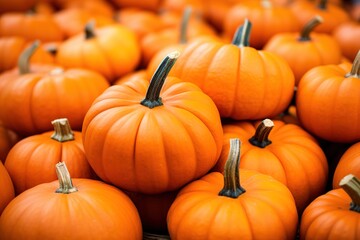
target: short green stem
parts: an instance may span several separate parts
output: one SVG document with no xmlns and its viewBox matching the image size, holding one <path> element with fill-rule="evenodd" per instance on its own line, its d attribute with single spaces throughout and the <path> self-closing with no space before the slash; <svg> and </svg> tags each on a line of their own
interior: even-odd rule
<svg viewBox="0 0 360 240">
<path fill-rule="evenodd" d="M 318 8 L 322 10 L 326 10 L 327 9 L 327 5 L 328 1 L 326 0 L 320 0 L 318 6 Z"/>
<path fill-rule="evenodd" d="M 141 101 L 141 104 L 149 108 L 152 108 L 163 105 L 162 101 L 160 97 L 160 93 L 166 79 L 171 69 L 175 63 L 180 54 L 177 50 L 167 55 L 162 61 L 159 65 L 157 69 L 151 79 L 149 87 L 148 87 L 145 99 Z"/>
<path fill-rule="evenodd" d="M 259 124 L 253 137 L 250 138 L 249 141 L 252 145 L 262 148 L 264 148 L 270 144 L 272 143 L 268 138 L 269 135 L 274 125 L 273 121 L 269 119 L 265 119 Z"/>
<path fill-rule="evenodd" d="M 240 161 L 241 141 L 237 138 L 232 138 L 234 139 L 230 139 L 230 146 L 229 155 L 224 168 L 224 185 L 223 189 L 219 192 L 218 196 L 224 196 L 232 198 L 236 198 L 240 196 L 242 194 L 246 192 L 246 191 L 240 184 L 240 176 L 239 178 L 240 172 L 239 167 Z"/>
<path fill-rule="evenodd" d="M 69 122 L 67 118 L 60 118 L 62 119 L 57 119 L 51 122 L 54 128 L 54 132 L 51 138 L 57 141 L 62 142 L 74 140 L 74 135 L 70 126 Z"/>
<path fill-rule="evenodd" d="M 251 29 L 252 25 L 250 21 L 247 19 L 245 19 L 244 24 L 237 28 L 233 38 L 232 43 L 233 44 L 239 47 L 246 47 L 250 46 L 249 42 Z"/>
<path fill-rule="evenodd" d="M 85 39 L 91 39 L 96 37 L 95 30 L 95 22 L 94 20 L 90 20 L 85 26 L 84 33 L 85 31 Z"/>
<path fill-rule="evenodd" d="M 30 60 L 33 55 L 38 48 L 40 44 L 40 42 L 39 40 L 35 40 L 33 43 L 24 50 L 23 51 L 20 55 L 18 59 L 18 63 L 19 73 L 22 74 L 30 73 Z"/>
<path fill-rule="evenodd" d="M 340 181 L 340 187 L 345 190 L 345 191 L 350 197 L 352 201 L 350 204 L 350 210 L 358 212 L 360 212 L 360 180 L 355 176 L 351 174 L 350 174 L 346 176 Z"/>
<path fill-rule="evenodd" d="M 308 22 L 303 28 L 300 34 L 299 41 L 311 41 L 310 34 L 314 29 L 317 26 L 323 22 L 323 18 L 320 16 L 316 16 Z"/>
<path fill-rule="evenodd" d="M 189 23 L 192 10 L 192 8 L 188 6 L 188 7 L 185 8 L 183 14 L 181 21 L 180 28 L 180 44 L 184 44 L 187 43 L 187 31 Z"/>
<path fill-rule="evenodd" d="M 59 187 L 56 191 L 56 193 L 60 193 L 67 194 L 72 193 L 78 191 L 76 187 L 73 186 L 72 180 L 70 176 L 70 174 L 64 162 L 60 162 L 56 164 L 56 171 L 59 183 Z"/>
<path fill-rule="evenodd" d="M 359 50 L 353 62 L 351 71 L 345 76 L 348 77 L 353 77 L 360 78 L 360 50 Z"/>
</svg>

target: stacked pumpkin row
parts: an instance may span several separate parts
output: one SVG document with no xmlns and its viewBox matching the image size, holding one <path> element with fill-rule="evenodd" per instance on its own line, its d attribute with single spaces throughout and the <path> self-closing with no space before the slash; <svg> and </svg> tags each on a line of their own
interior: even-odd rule
<svg viewBox="0 0 360 240">
<path fill-rule="evenodd" d="M 356 166 L 360 136 L 358 84 L 360 69 L 359 42 L 343 44 L 336 36 L 342 24 L 348 24 L 353 16 L 339 3 L 296 1 L 291 4 L 278 1 L 169 1 L 148 1 L 133 3 L 121 0 L 61 1 L 39 1 L 34 9 L 45 12 L 24 16 L 6 11 L 0 17 L 0 48 L 3 43 L 0 82 L 0 117 L 6 145 L 0 155 L 5 167 L 0 166 L 9 193 L 2 192 L 0 226 L 0 239 L 42 238 L 73 239 L 106 238 L 141 239 L 144 232 L 169 234 L 172 239 L 267 238 L 270 234 L 276 239 L 295 239 L 298 231 L 304 240 L 317 236 L 356 238 L 360 231 L 356 223 L 358 216 L 358 179 L 350 174 L 360 177 Z M 342 225 L 335 229 L 334 224 L 324 225 L 322 220 L 341 221 L 327 209 L 322 207 L 327 204 L 334 209 L 341 208 L 346 229 Z M 326 145 L 344 144 L 339 164 L 330 161 Z M 303 21 L 293 13 L 306 5 L 312 12 Z M 26 26 L 26 21 L 38 17 L 50 25 Z M 282 23 L 279 28 L 263 25 L 273 22 L 263 20 L 270 15 Z M 8 3 L 7 8 L 12 10 L 27 6 Z M 59 38 L 49 38 L 56 28 Z M 271 15 L 272 11 L 282 11 L 287 13 Z M 66 13 L 67 22 L 58 20 Z M 339 16 L 329 15 L 330 11 L 336 11 Z M 23 26 L 34 31 L 18 30 Z M 352 32 L 349 42 L 357 38 Z M 332 164 L 336 170 L 333 178 Z M 70 224 L 75 231 L 68 231 Z"/>
</svg>

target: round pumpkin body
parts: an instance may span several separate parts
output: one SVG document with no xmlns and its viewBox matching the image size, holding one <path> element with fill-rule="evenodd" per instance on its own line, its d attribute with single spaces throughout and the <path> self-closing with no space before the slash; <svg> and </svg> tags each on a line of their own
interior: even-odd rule
<svg viewBox="0 0 360 240">
<path fill-rule="evenodd" d="M 296 102 L 298 118 L 303 127 L 312 134 L 322 139 L 333 142 L 349 143 L 359 141 L 360 139 L 360 122 L 357 120 L 360 119 L 360 96 L 358 93 L 360 90 L 360 80 L 358 76 L 352 74 L 346 75 L 351 72 L 351 64 L 347 63 L 336 65 L 326 65 L 314 67 L 303 76 L 299 83 L 296 96 Z"/>
<path fill-rule="evenodd" d="M 314 138 L 299 126 L 294 124 L 287 124 L 279 120 L 273 120 L 273 127 L 269 135 L 269 144 L 265 146 L 259 146 L 249 141 L 255 134 L 261 122 L 252 122 L 246 121 L 223 124 L 224 139 L 222 152 L 217 164 L 213 170 L 223 172 L 229 149 L 229 139 L 236 137 L 240 139 L 242 143 L 242 154 L 240 164 L 240 168 L 249 169 L 257 171 L 271 176 L 286 185 L 293 194 L 297 207 L 300 214 L 310 202 L 325 191 L 328 175 L 328 166 L 326 156 Z"/>
<path fill-rule="evenodd" d="M 335 28 L 332 34 L 335 39 L 339 44 L 342 51 L 343 55 L 351 61 L 355 59 L 356 55 L 360 48 L 360 41 L 356 41 L 356 39 L 360 39 L 360 22 L 353 21 L 349 21 L 341 24 Z"/>
<path fill-rule="evenodd" d="M 223 196 L 219 196 L 220 191 L 224 185 L 224 175 L 218 172 L 213 172 L 206 175 L 199 180 L 192 182 L 182 189 L 171 206 L 168 215 L 168 227 L 171 239 L 188 239 L 268 239 L 270 235 L 272 239 L 295 239 L 298 217 L 294 200 L 289 190 L 283 184 L 271 177 L 254 171 L 244 169 L 240 169 L 240 179 L 241 185 L 246 191 L 236 198 Z"/>
<path fill-rule="evenodd" d="M 113 24 L 115 25 L 101 27 L 97 29 L 88 29 L 86 34 L 81 33 L 70 38 L 63 42 L 58 48 L 56 56 L 56 62 L 65 68 L 72 68 L 76 67 L 89 69 L 100 73 L 110 82 L 134 70 L 138 66 L 140 59 L 140 47 L 135 33 L 129 29 L 119 24 Z M 91 24 L 87 26 L 90 28 Z"/>
<path fill-rule="evenodd" d="M 60 120 L 53 121 L 55 131 L 50 131 L 40 134 L 30 136 L 21 140 L 13 146 L 8 155 L 5 162 L 5 166 L 13 181 L 15 191 L 17 195 L 28 189 L 40 184 L 53 181 L 58 179 L 53 167 L 59 162 L 65 162 L 68 167 L 71 176 L 78 178 L 93 178 L 93 172 L 86 158 L 82 142 L 82 134 L 78 131 L 72 131 L 67 120 Z"/>
<path fill-rule="evenodd" d="M 95 100 L 86 115 L 83 126 L 83 140 L 85 152 L 90 163 L 96 174 L 103 180 L 129 191 L 152 194 L 175 190 L 192 180 L 205 174 L 214 166 L 220 154 L 222 142 L 222 128 L 219 114 L 214 102 L 195 85 L 170 76 L 166 80 L 160 96 L 163 105 L 152 108 L 141 104 L 149 85 L 149 80 L 141 79 L 134 81 L 127 81 L 119 85 L 111 86 Z"/>
<path fill-rule="evenodd" d="M 239 25 L 243 24 L 246 18 L 253 23 L 253 28 L 250 40 L 250 46 L 260 50 L 272 36 L 278 33 L 285 32 L 295 32 L 300 30 L 300 25 L 295 15 L 288 7 L 272 4 L 271 1 L 247 0 L 234 5 L 228 10 L 224 19 L 223 34 L 226 38 L 231 39 Z"/>
<path fill-rule="evenodd" d="M 0 216 L 5 208 L 14 197 L 15 199 L 15 193 L 13 184 L 11 179 L 7 171 L 2 162 L 1 160 L 0 162 L 0 184 L 1 189 L 0 196 Z"/>
<path fill-rule="evenodd" d="M 360 158 L 360 142 L 357 142 L 352 145 L 348 148 L 346 150 L 342 155 L 339 161 L 336 166 L 334 173 L 332 184 L 333 188 L 339 188 L 340 186 L 339 187 L 340 180 L 349 174 L 352 174 L 359 178 L 360 178 L 360 168 L 359 164 Z"/>
<path fill-rule="evenodd" d="M 24 136 L 41 133 L 52 129 L 51 121 L 58 118 L 68 118 L 74 130 L 81 130 L 83 119 L 87 111 L 95 98 L 101 94 L 109 85 L 106 79 L 96 72 L 84 69 L 73 69 L 68 70 L 56 69 L 47 73 L 30 73 L 21 75 L 12 81 L 7 83 L 0 96 L 0 104 L 2 107 L 0 113 L 0 118 L 5 126 Z"/>
<path fill-rule="evenodd" d="M 215 103 L 218 109 L 222 118 L 230 118 L 238 120 L 256 119 L 260 119 L 271 116 L 275 116 L 282 112 L 289 104 L 293 95 L 295 82 L 294 75 L 287 62 L 282 58 L 268 51 L 259 51 L 254 48 L 245 46 L 239 47 L 233 44 L 221 42 L 213 38 L 199 38 L 188 43 L 183 50 L 181 55 L 171 71 L 170 75 L 175 76 L 185 81 L 194 83 L 200 87 L 206 94 L 210 96 Z M 154 70 L 148 69 L 150 72 Z"/>
<path fill-rule="evenodd" d="M 114 187 L 99 181 L 87 179 L 72 179 L 78 191 L 66 194 L 56 192 L 59 184 L 58 181 L 41 184 L 17 196 L 6 208 L 0 218 L 0 238 L 9 240 L 24 239 L 52 239 L 56 240 L 71 239 L 77 240 L 100 239 L 117 239 L 142 240 L 142 231 L 141 222 L 137 211 L 134 205 L 128 197 L 122 192 Z"/>
</svg>

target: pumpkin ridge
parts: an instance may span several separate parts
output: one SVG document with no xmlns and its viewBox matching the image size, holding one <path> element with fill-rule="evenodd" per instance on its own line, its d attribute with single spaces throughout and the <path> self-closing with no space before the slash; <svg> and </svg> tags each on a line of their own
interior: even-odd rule
<svg viewBox="0 0 360 240">
<path fill-rule="evenodd" d="M 37 77 L 35 78 L 34 76 L 32 80 L 33 81 L 35 82 L 31 85 L 33 86 L 26 86 L 28 91 L 29 93 L 30 91 L 29 100 L 29 110 L 30 114 L 29 118 L 32 126 L 31 128 L 36 129 L 36 132 L 41 132 L 41 129 L 36 125 L 35 116 L 32 114 L 30 113 L 33 111 L 33 107 L 34 103 L 33 104 L 34 96 L 34 90 L 36 87 L 36 86 L 41 79 L 41 76 L 36 74 L 30 74 Z M 24 81 L 24 80 L 27 81 L 27 79 L 31 79 L 29 78 L 21 78 L 21 81 L 25 82 Z"/>
<path fill-rule="evenodd" d="M 114 69 L 117 67 L 115 66 L 113 66 L 113 62 L 109 60 L 110 58 L 108 52 L 104 50 L 102 46 L 99 42 L 100 41 L 96 41 L 97 48 L 98 48 L 100 52 L 104 55 L 104 59 L 107 64 L 108 68 L 110 74 L 108 74 L 106 75 L 114 76 L 116 72 Z M 113 79 L 108 79 L 111 80 Z"/>
</svg>

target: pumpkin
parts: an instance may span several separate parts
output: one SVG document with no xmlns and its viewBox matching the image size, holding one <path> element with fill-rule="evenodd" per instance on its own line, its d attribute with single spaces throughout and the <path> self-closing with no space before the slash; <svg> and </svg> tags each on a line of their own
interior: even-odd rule
<svg viewBox="0 0 360 240">
<path fill-rule="evenodd" d="M 340 182 L 340 188 L 331 190 L 325 194 L 318 197 L 306 208 L 301 218 L 300 230 L 300 239 L 349 239 L 358 239 L 360 235 L 360 189 L 360 180 L 350 173 L 344 177 Z"/>
<path fill-rule="evenodd" d="M 341 24 L 335 28 L 332 34 L 333 36 L 340 46 L 343 55 L 351 61 L 353 61 L 354 60 L 357 53 L 360 48 L 360 41 L 356 41 L 356 39 L 360 39 L 360 21 L 348 21 Z"/>
<path fill-rule="evenodd" d="M 306 24 L 300 33 L 289 32 L 287 33 L 279 33 L 273 36 L 265 45 L 263 49 L 279 55 L 285 59 L 289 64 L 295 76 L 295 85 L 298 85 L 301 78 L 307 71 L 316 66 L 331 64 L 340 64 L 342 57 L 342 51 L 338 43 L 335 38 L 328 34 L 312 32 L 315 27 L 322 24 L 323 21 L 321 17 L 316 16 Z"/>
<path fill-rule="evenodd" d="M 76 35 L 63 42 L 58 48 L 56 56 L 56 62 L 65 68 L 86 68 L 90 70 L 96 71 L 103 75 L 109 82 L 113 82 L 118 78 L 134 70 L 138 65 L 140 61 L 140 46 L 135 34 L 129 29 L 119 24 L 114 24 L 110 26 L 106 26 L 95 29 L 94 26 L 95 22 L 91 21 L 86 25 L 84 32 Z"/>
<path fill-rule="evenodd" d="M 14 197 L 15 199 L 15 193 L 12 181 L 5 167 L 4 166 L 2 161 L 0 161 L 0 182 L 1 186 L 0 199 L 0 216 L 5 208 Z"/>
<path fill-rule="evenodd" d="M 0 218 L 0 239 L 7 239 L 11 240 L 20 239 L 75 239 L 79 240 L 92 239 L 117 239 L 142 240 L 142 231 L 141 222 L 136 208 L 129 198 L 120 190 L 112 186 L 106 184 L 100 181 L 82 178 L 71 178 L 65 163 L 58 163 L 55 168 L 59 180 L 41 184 L 22 193 L 12 200 L 4 210 Z"/>
<path fill-rule="evenodd" d="M 35 0 L 14 0 L 10 1 L 6 0 L 0 0 L 0 13 L 3 13 L 13 11 L 24 11 L 29 10 L 32 6 L 36 4 L 37 1 Z"/>
<path fill-rule="evenodd" d="M 63 33 L 58 25 L 55 21 L 52 14 L 44 14 L 31 12 L 27 13 L 15 12 L 9 12 L 1 15 L 0 18 L 0 36 L 18 36 L 26 38 L 29 41 L 39 40 L 44 42 L 57 41 L 62 41 L 65 37 Z"/>
<path fill-rule="evenodd" d="M 94 14 L 89 10 L 82 8 L 70 7 L 57 11 L 53 16 L 55 21 L 61 29 L 65 36 L 66 40 L 76 35 L 80 34 L 84 32 L 84 26 L 90 21 L 95 21 L 98 28 L 108 26 L 116 23 L 116 21 L 110 17 L 100 14 Z M 71 22 L 71 24 L 68 23 Z M 90 1 L 85 1 L 88 2 Z"/>
<path fill-rule="evenodd" d="M 331 34 L 334 29 L 339 25 L 344 22 L 350 20 L 349 13 L 342 7 L 331 2 L 327 0 L 317 0 L 315 1 L 293 1 L 289 8 L 295 15 L 298 20 L 302 26 L 308 22 L 315 16 L 319 16 L 323 18 L 324 22 L 313 31 Z"/>
<path fill-rule="evenodd" d="M 0 37 L 0 72 L 6 71 L 16 67 L 20 56 L 23 51 L 34 43 L 30 43 L 23 37 L 12 36 L 10 37 Z M 40 42 L 36 45 L 40 46 L 33 53 L 31 57 L 31 62 L 36 63 L 46 63 L 53 64 L 55 61 L 54 57 L 42 47 L 44 45 Z"/>
<path fill-rule="evenodd" d="M 93 178 L 92 170 L 87 161 L 83 147 L 81 132 L 72 130 L 68 120 L 66 118 L 62 119 L 57 119 L 51 122 L 55 131 L 50 131 L 30 136 L 23 139 L 16 143 L 10 151 L 5 162 L 5 166 L 13 181 L 15 191 L 17 195 L 26 190 L 42 183 L 53 181 L 57 179 L 56 174 L 52 169 L 55 164 L 59 162 L 65 162 L 67 165 L 72 176 L 79 178 Z"/>
<path fill-rule="evenodd" d="M 337 65 L 324 65 L 315 67 L 309 70 L 302 78 L 299 83 L 296 96 L 297 115 L 300 122 L 305 129 L 312 134 L 322 139 L 333 142 L 349 143 L 359 141 L 360 139 L 360 122 L 357 120 L 360 119 L 360 97 L 358 93 L 360 90 L 360 83 L 359 79 L 360 73 L 360 51 L 352 64 L 344 63 Z"/>
<path fill-rule="evenodd" d="M 360 178 L 360 168 L 359 164 L 360 158 L 360 152 L 359 150 L 360 146 L 360 142 L 358 142 L 353 144 L 345 150 L 338 163 L 336 166 L 334 174 L 332 181 L 332 187 L 335 188 L 340 188 L 339 184 L 342 178 L 349 174 L 352 174 L 357 177 Z"/>
<path fill-rule="evenodd" d="M 244 25 L 238 30 L 234 37 L 233 43 L 227 43 L 211 38 L 202 37 L 189 42 L 183 51 L 177 63 L 171 71 L 169 76 L 175 76 L 185 81 L 194 83 L 200 87 L 206 94 L 210 96 L 215 103 L 219 111 L 222 118 L 230 118 L 238 120 L 253 119 L 259 119 L 280 114 L 289 104 L 293 96 L 295 80 L 294 75 L 287 62 L 282 58 L 268 51 L 259 51 L 249 46 L 249 37 L 251 26 L 251 21 L 246 21 Z M 148 69 L 150 74 L 153 70 Z"/>
<path fill-rule="evenodd" d="M 20 137 L 13 131 L 7 128 L 0 122 L 0 162 L 1 160 L 3 164 L 4 163 L 7 155 L 10 150 L 20 139 Z"/>
<path fill-rule="evenodd" d="M 61 4 L 61 8 L 63 9 L 76 8 L 86 9 L 87 10 L 91 13 L 95 15 L 101 15 L 106 16 L 110 18 L 112 18 L 115 12 L 115 10 L 113 6 L 109 1 L 105 0 L 89 0 L 85 1 L 79 0 L 73 0 L 69 1 L 65 1 Z"/>
<path fill-rule="evenodd" d="M 252 35 L 250 39 L 250 46 L 258 49 L 262 49 L 266 42 L 275 34 L 283 32 L 294 32 L 299 31 L 300 27 L 299 23 L 294 14 L 288 7 L 276 5 L 272 4 L 270 0 L 247 0 L 234 5 L 228 10 L 223 23 L 223 34 L 225 38 L 231 39 L 239 26 L 244 24 L 247 18 L 253 25 Z"/>
<path fill-rule="evenodd" d="M 299 213 L 301 213 L 304 209 L 311 201 L 324 192 L 328 178 L 328 165 L 326 157 L 321 148 L 314 138 L 299 126 L 292 124 L 287 124 L 278 120 L 266 119 L 260 122 L 239 121 L 223 124 L 224 137 L 222 152 L 216 165 L 212 170 L 222 172 L 225 165 L 229 149 L 229 139 L 234 138 L 239 138 L 242 142 L 242 159 L 240 164 L 240 168 L 254 170 L 271 176 L 287 186 L 292 193 Z"/>
<path fill-rule="evenodd" d="M 118 8 L 132 7 L 137 8 L 155 11 L 157 11 L 159 8 L 161 0 L 150 0 L 142 1 L 124 0 L 110 0 L 111 4 L 112 3 Z"/>
<path fill-rule="evenodd" d="M 118 85 L 124 83 L 122 82 L 131 81 L 136 81 L 138 80 L 143 81 L 140 79 L 149 79 L 150 81 L 150 78 L 148 78 L 147 71 L 145 69 L 141 69 L 136 71 L 135 71 L 125 75 L 122 77 L 116 80 L 113 84 L 114 85 Z"/>
<path fill-rule="evenodd" d="M 176 190 L 190 181 L 207 173 L 215 164 L 221 152 L 222 140 L 222 128 L 219 113 L 213 101 L 195 85 L 174 77 L 167 77 L 168 73 L 178 57 L 178 51 L 168 54 L 151 79 L 140 79 L 136 81 L 127 81 L 119 85 L 110 86 L 107 90 L 96 99 L 86 114 L 82 128 L 84 149 L 88 160 L 97 175 L 103 180 L 128 191 L 154 194 Z"/>
<path fill-rule="evenodd" d="M 4 125 L 23 136 L 27 136 L 52 130 L 51 121 L 58 118 L 68 118 L 71 123 L 74 130 L 81 130 L 82 124 L 85 114 L 96 97 L 100 95 L 109 85 L 108 81 L 101 75 L 96 72 L 84 69 L 74 68 L 66 70 L 57 68 L 49 72 L 38 72 L 23 74 L 16 78 L 6 82 L 6 86 L 1 90 L 0 101 L 1 108 L 0 113 L 0 118 Z"/>
<path fill-rule="evenodd" d="M 295 239 L 298 220 L 298 216 L 293 197 L 286 186 L 268 175 L 261 174 L 255 171 L 244 169 L 239 169 L 240 149 L 239 139 L 231 139 L 229 157 L 226 164 L 224 174 L 217 172 L 212 172 L 193 182 L 182 188 L 171 206 L 167 216 L 169 233 L 171 239 L 263 239 L 268 239 L 270 235 L 272 239 Z"/>
</svg>

